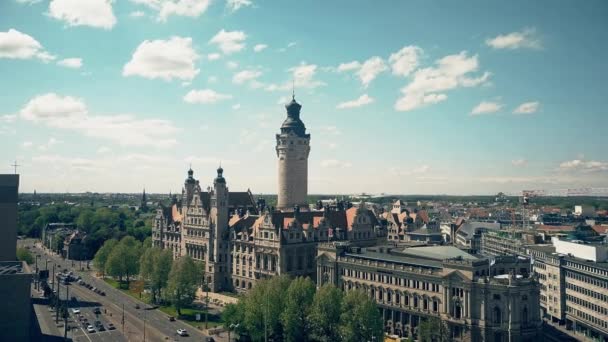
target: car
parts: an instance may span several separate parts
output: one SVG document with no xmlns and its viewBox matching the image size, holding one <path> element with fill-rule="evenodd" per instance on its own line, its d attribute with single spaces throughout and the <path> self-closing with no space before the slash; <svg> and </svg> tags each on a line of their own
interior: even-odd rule
<svg viewBox="0 0 608 342">
<path fill-rule="evenodd" d="M 81 279 L 80 279 L 76 282 L 80 285 L 85 285 L 85 282 Z"/>
<path fill-rule="evenodd" d="M 75 301 L 73 302 L 77 301 L 77 297 L 73 296 L 71 297 L 71 301 Z"/>
<path fill-rule="evenodd" d="M 183 329 L 177 329 L 177 334 L 180 336 L 188 336 L 187 330 Z"/>
<path fill-rule="evenodd" d="M 95 292 L 96 292 L 97 288 L 96 287 L 92 287 L 91 290 Z"/>
<path fill-rule="evenodd" d="M 99 332 L 102 332 L 106 330 L 104 326 L 103 325 L 99 325 L 97 328 Z"/>
<path fill-rule="evenodd" d="M 112 330 L 116 329 L 115 326 L 111 323 L 109 323 L 107 324 L 108 330 Z"/>
<path fill-rule="evenodd" d="M 81 324 L 84 329 L 86 329 L 89 325 L 87 322 L 83 321 L 82 320 Z"/>
<path fill-rule="evenodd" d="M 95 307 L 93 310 L 94 313 L 97 314 L 101 314 L 101 311 L 99 307 Z"/>
<path fill-rule="evenodd" d="M 135 304 L 135 309 L 140 309 L 140 305 L 139 304 Z"/>
<path fill-rule="evenodd" d="M 175 321 L 175 317 L 174 316 L 170 316 L 168 317 L 169 321 L 173 321 L 171 322 Z"/>
<path fill-rule="evenodd" d="M 91 333 L 95 333 L 96 332 L 95 328 L 91 325 L 88 325 L 87 328 L 87 332 Z"/>
<path fill-rule="evenodd" d="M 100 291 L 99 295 L 100 294 L 102 296 L 106 296 L 106 293 L 104 291 Z"/>
<path fill-rule="evenodd" d="M 80 310 L 77 308 L 73 308 L 72 310 L 73 314 L 80 314 Z"/>
</svg>

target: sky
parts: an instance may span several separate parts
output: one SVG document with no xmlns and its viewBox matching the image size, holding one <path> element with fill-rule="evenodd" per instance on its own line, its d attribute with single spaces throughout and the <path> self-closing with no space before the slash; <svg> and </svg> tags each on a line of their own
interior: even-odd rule
<svg viewBox="0 0 608 342">
<path fill-rule="evenodd" d="M 16 159 L 23 192 L 141 192 L 179 192 L 190 164 L 201 184 L 210 185 L 221 162 L 228 185 L 234 192 L 249 189 L 254 193 L 276 193 L 277 183 L 276 135 L 286 115 L 284 107 L 295 87 L 295 98 L 302 106 L 301 117 L 312 137 L 309 164 L 309 193 L 470 194 L 516 193 L 525 189 L 554 189 L 608 186 L 607 119 L 608 4 L 604 1 L 378 1 L 152 0 L 0 0 L 0 173 L 11 173 Z"/>
</svg>

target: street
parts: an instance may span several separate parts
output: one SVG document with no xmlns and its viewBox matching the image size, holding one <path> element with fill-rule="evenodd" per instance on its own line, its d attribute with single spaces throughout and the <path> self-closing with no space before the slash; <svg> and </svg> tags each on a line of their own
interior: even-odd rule
<svg viewBox="0 0 608 342">
<path fill-rule="evenodd" d="M 70 303 L 71 325 L 78 324 L 79 329 L 74 332 L 74 341 L 165 341 L 169 340 L 184 341 L 205 341 L 207 336 L 193 327 L 178 320 L 171 322 L 166 314 L 158 310 L 153 309 L 145 310 L 148 305 L 125 294 L 109 285 L 104 281 L 94 276 L 92 271 L 86 271 L 86 264 L 82 263 L 85 271 L 80 271 L 79 262 L 74 261 L 74 268 L 71 262 L 44 250 L 37 243 L 34 247 L 32 240 L 27 240 L 32 252 L 42 255 L 38 259 L 38 269 L 44 269 L 48 258 L 49 272 L 52 276 L 52 265 L 58 265 L 55 270 L 56 274 L 65 269 L 73 271 L 75 275 L 80 275 L 85 282 L 105 292 L 107 296 L 102 296 L 85 287 L 73 282 L 69 285 L 59 285 L 61 299 L 65 298 L 66 288 L 69 288 L 69 296 L 77 297 L 77 304 Z M 92 323 L 98 320 L 107 328 L 107 323 L 112 322 L 117 330 L 91 333 L 87 333 L 78 320 L 72 313 L 72 308 L 78 304 L 82 315 L 87 318 L 88 322 Z M 97 319 L 92 311 L 94 307 L 100 307 L 102 313 Z M 178 336 L 177 329 L 184 329 L 188 330 L 188 336 Z M 124 313 L 124 331 L 122 324 L 123 311 Z M 224 339 L 214 336 L 215 340 L 220 341 Z M 20 241 L 25 245 L 26 241 Z"/>
</svg>

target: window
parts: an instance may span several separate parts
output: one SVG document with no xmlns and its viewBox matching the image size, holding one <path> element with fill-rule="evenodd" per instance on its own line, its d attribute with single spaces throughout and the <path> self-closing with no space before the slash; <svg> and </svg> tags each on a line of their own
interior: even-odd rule
<svg viewBox="0 0 608 342">
<path fill-rule="evenodd" d="M 500 308 L 496 307 L 493 310 L 493 319 L 495 324 L 501 324 L 502 321 L 501 312 Z"/>
</svg>

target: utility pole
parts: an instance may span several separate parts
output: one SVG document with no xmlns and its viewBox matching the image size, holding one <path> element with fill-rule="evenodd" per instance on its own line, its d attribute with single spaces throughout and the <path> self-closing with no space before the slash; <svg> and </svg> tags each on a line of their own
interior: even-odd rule
<svg viewBox="0 0 608 342">
<path fill-rule="evenodd" d="M 143 332 L 143 342 L 147 341 L 146 340 L 146 311 L 144 308 L 143 313 L 143 323 L 144 327 Z"/>
<path fill-rule="evenodd" d="M 67 341 L 68 321 L 68 317 L 69 313 L 68 310 L 69 290 L 69 286 L 66 285 L 66 298 L 64 308 L 65 306 L 65 311 L 63 312 L 64 318 L 64 340 Z"/>
<path fill-rule="evenodd" d="M 122 321 L 121 319 L 123 333 L 125 332 L 124 323 L 125 325 L 124 312 L 124 302 L 122 305 Z"/>
<path fill-rule="evenodd" d="M 60 287 L 59 283 L 57 283 L 57 287 L 56 302 L 56 324 L 58 324 L 59 316 L 59 301 L 60 291 Z M 54 279 L 54 283 L 56 280 L 57 279 Z"/>
<path fill-rule="evenodd" d="M 205 329 L 208 329 L 208 320 L 209 302 L 209 288 L 208 283 L 205 287 L 206 292 L 205 305 Z"/>
</svg>

